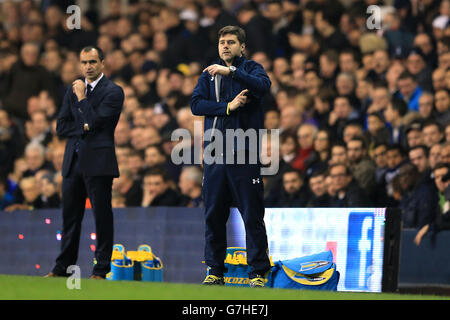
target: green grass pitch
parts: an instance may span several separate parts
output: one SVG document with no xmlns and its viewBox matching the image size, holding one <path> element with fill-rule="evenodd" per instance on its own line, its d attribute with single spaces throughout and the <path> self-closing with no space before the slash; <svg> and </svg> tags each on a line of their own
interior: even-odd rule
<svg viewBox="0 0 450 320">
<path fill-rule="evenodd" d="M 32 276 L 0 275 L 0 300 L 7 300 L 429 300 L 439 300 L 443 299 L 450 300 L 450 297 L 426 295 L 413 295 L 377 293 L 331 292 L 320 291 L 277 289 L 265 288 L 261 289 L 230 287 L 208 287 L 192 284 L 160 283 L 150 282 L 93 280 L 82 278 L 80 282 L 80 289 L 68 289 L 66 285 L 67 278 L 47 278 Z"/>
</svg>

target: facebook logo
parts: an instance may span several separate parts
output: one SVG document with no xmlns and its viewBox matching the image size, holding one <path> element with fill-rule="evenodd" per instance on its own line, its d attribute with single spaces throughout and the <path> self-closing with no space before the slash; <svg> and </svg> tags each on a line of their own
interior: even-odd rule
<svg viewBox="0 0 450 320">
<path fill-rule="evenodd" d="M 349 216 L 348 227 L 346 274 L 345 279 L 345 288 L 349 290 L 368 290 L 368 280 L 371 275 L 373 260 L 374 221 L 373 212 L 351 212 Z"/>
</svg>

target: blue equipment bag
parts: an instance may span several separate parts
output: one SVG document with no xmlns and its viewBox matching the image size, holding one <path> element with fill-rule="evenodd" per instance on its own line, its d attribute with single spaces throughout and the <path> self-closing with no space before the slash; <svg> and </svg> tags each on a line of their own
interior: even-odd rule
<svg viewBox="0 0 450 320">
<path fill-rule="evenodd" d="M 329 251 L 319 253 L 308 256 L 282 261 L 277 261 L 272 269 L 272 274 L 270 286 L 274 288 L 306 289 L 311 290 L 324 290 L 337 291 L 337 287 L 339 280 L 339 273 L 336 269 L 336 265 L 333 262 L 333 255 L 330 249 Z"/>
</svg>

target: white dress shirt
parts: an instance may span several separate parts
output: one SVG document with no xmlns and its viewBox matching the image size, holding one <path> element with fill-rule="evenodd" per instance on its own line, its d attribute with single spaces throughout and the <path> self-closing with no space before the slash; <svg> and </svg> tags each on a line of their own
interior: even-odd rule
<svg viewBox="0 0 450 320">
<path fill-rule="evenodd" d="M 103 73 L 102 73 L 99 78 L 94 81 L 90 83 L 89 83 L 87 79 L 85 77 L 85 86 L 86 84 L 85 94 L 87 94 L 87 85 L 89 84 L 91 87 L 91 92 L 93 91 L 95 87 L 104 75 Z"/>
</svg>

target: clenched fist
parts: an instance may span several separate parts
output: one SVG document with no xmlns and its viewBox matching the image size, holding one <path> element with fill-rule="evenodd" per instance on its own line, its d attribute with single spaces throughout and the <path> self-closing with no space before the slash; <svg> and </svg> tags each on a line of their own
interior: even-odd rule
<svg viewBox="0 0 450 320">
<path fill-rule="evenodd" d="M 82 99 L 86 98 L 85 93 L 85 89 L 86 87 L 84 81 L 77 79 L 72 83 L 73 93 L 77 96 L 78 100 L 79 101 L 84 100 Z"/>
</svg>

